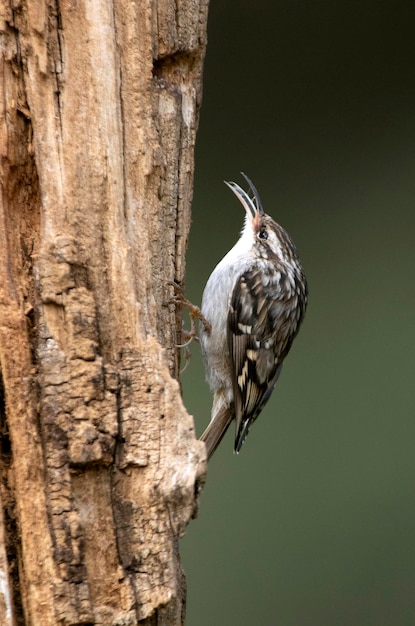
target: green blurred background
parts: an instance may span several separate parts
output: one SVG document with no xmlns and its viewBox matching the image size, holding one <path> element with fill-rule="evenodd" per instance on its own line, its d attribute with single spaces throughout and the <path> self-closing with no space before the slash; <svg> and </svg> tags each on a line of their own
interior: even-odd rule
<svg viewBox="0 0 415 626">
<path fill-rule="evenodd" d="M 310 302 L 305 322 L 289 356 L 274 395 L 256 423 L 239 457 L 233 454 L 233 427 L 210 463 L 207 483 L 201 497 L 199 518 L 190 525 L 180 547 L 188 583 L 187 626 L 415 626 L 415 418 L 414 412 L 415 334 L 414 236 L 415 232 L 415 5 L 411 2 L 268 0 L 211 0 L 202 118 L 198 132 L 193 220 L 187 267 L 187 296 L 197 304 L 209 274 L 238 237 L 245 213 L 222 179 L 245 183 L 238 172 L 245 171 L 258 187 L 266 210 L 292 234 L 309 278 Z M 205 382 L 198 345 L 192 346 L 193 360 L 182 377 L 186 406 L 194 416 L 199 435 L 210 417 L 211 395 Z"/>
</svg>

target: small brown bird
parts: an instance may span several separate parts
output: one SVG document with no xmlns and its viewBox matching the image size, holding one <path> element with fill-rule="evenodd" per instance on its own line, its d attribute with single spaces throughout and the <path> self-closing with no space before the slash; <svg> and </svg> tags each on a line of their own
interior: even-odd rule
<svg viewBox="0 0 415 626">
<path fill-rule="evenodd" d="M 200 339 L 206 370 L 206 378 L 214 394 L 211 420 L 201 439 L 206 443 L 208 459 L 218 446 L 231 422 L 235 418 L 236 428 L 234 451 L 239 453 L 251 426 L 269 399 L 281 372 L 283 362 L 301 325 L 307 305 L 307 282 L 294 244 L 287 232 L 264 212 L 257 190 L 248 177 L 242 174 L 249 185 L 253 198 L 234 182 L 225 182 L 241 202 L 246 212 L 245 223 L 239 240 L 216 267 L 207 282 L 202 299 L 201 314 L 209 324 L 200 324 Z"/>
</svg>

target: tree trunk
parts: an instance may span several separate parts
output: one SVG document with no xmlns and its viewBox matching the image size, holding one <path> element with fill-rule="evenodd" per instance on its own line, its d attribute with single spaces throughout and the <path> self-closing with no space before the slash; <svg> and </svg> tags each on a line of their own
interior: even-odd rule
<svg viewBox="0 0 415 626">
<path fill-rule="evenodd" d="M 9 626 L 180 624 L 184 621 L 185 584 L 179 561 L 178 541 L 195 510 L 198 486 L 206 470 L 204 445 L 195 440 L 193 422 L 183 406 L 177 379 L 181 315 L 169 301 L 172 281 L 183 284 L 192 191 L 194 142 L 201 97 L 201 74 L 206 42 L 207 0 L 112 0 L 6 0 L 0 7 L 1 56 L 0 119 L 1 196 L 0 201 L 0 452 L 0 623 Z"/>
</svg>

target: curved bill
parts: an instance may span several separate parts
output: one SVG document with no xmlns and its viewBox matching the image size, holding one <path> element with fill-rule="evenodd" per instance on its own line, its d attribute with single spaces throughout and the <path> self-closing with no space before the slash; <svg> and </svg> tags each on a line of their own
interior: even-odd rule
<svg viewBox="0 0 415 626">
<path fill-rule="evenodd" d="M 244 208 L 247 214 L 252 220 L 264 214 L 259 194 L 251 180 L 242 172 L 241 173 L 248 183 L 251 190 L 255 198 L 251 198 L 237 183 L 230 181 L 224 181 L 226 185 L 230 188 L 240 201 Z"/>
</svg>

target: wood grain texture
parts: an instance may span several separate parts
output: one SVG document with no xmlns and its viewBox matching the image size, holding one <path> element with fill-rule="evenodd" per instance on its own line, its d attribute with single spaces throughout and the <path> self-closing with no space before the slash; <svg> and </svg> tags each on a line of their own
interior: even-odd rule
<svg viewBox="0 0 415 626">
<path fill-rule="evenodd" d="M 1 623 L 49 626 L 59 624 L 181 624 L 184 620 L 185 586 L 178 553 L 178 541 L 197 506 L 195 494 L 206 470 L 205 445 L 196 441 L 192 419 L 183 407 L 177 378 L 180 323 L 175 306 L 167 303 L 172 294 L 171 280 L 183 284 L 192 192 L 194 147 L 201 97 L 201 76 L 206 44 L 207 2 L 55 1 L 24 0 L 1 5 L 2 67 L 0 144 L 2 193 L 0 203 L 0 333 L 2 458 L 0 463 L 3 509 L 8 517 L 2 526 L 7 565 L 3 567 L 5 584 L 0 610 Z"/>
</svg>

